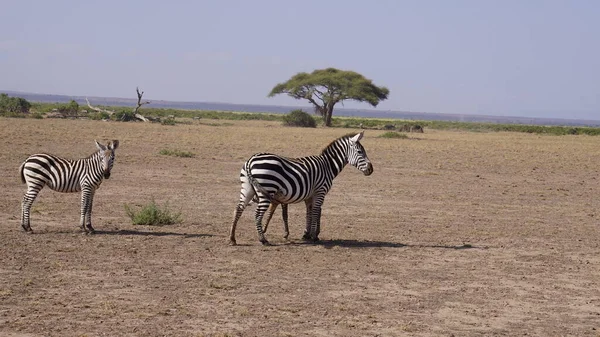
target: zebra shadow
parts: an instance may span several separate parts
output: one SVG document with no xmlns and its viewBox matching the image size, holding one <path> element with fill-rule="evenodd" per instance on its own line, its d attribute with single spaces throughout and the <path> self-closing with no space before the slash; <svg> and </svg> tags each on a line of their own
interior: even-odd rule
<svg viewBox="0 0 600 337">
<path fill-rule="evenodd" d="M 335 239 L 333 240 L 323 240 L 316 242 L 304 241 L 296 242 L 292 242 L 289 244 L 302 245 L 320 245 L 327 249 L 330 249 L 335 247 L 356 248 L 403 248 L 407 247 L 420 248 L 429 248 L 452 249 L 456 250 L 471 249 L 485 249 L 485 247 L 478 247 L 470 244 L 454 245 L 435 245 L 413 244 L 406 244 L 393 242 L 360 240 L 353 240 Z"/>
<path fill-rule="evenodd" d="M 132 236 L 155 236 L 159 237 L 168 236 L 179 236 L 185 238 L 212 237 L 216 235 L 208 234 L 194 234 L 171 232 L 160 232 L 137 230 L 126 230 L 122 229 L 120 230 L 116 230 L 112 231 L 108 230 L 96 230 L 94 235 L 109 235 Z"/>
</svg>

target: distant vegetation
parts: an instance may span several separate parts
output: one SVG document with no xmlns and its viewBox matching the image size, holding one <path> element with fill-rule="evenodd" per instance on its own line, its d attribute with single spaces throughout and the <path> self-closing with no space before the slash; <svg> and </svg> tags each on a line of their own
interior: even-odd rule
<svg viewBox="0 0 600 337">
<path fill-rule="evenodd" d="M 2 93 L 4 94 L 0 94 L 0 113 L 5 116 L 10 117 L 22 117 L 23 114 L 29 112 L 31 107 L 31 103 L 24 99 L 19 97 L 10 97 L 6 94 Z"/>
<path fill-rule="evenodd" d="M 308 127 L 315 128 L 317 125 L 316 120 L 308 113 L 301 110 L 293 110 L 288 114 L 283 116 L 284 125 L 290 126 L 301 127 Z"/>
<path fill-rule="evenodd" d="M 374 85 L 371 80 L 366 78 L 362 75 L 353 71 L 340 70 L 335 68 L 327 68 L 325 69 L 317 69 L 310 73 L 301 72 L 295 75 L 285 82 L 277 84 L 268 95 L 270 97 L 280 94 L 285 94 L 296 99 L 304 99 L 309 101 L 314 107 L 317 114 L 322 116 L 324 126 L 332 126 L 332 119 L 334 106 L 338 103 L 348 100 L 367 103 L 375 107 L 382 101 L 388 98 L 389 94 L 389 88 Z"/>
<path fill-rule="evenodd" d="M 332 117 L 332 127 L 338 127 L 358 129 L 362 128 L 383 130 L 389 125 L 395 125 L 397 130 L 402 126 L 410 126 L 419 125 L 426 129 L 449 130 L 463 130 L 475 132 L 518 132 L 553 135 L 600 135 L 600 127 L 549 126 L 515 124 L 502 124 L 490 123 L 411 120 L 368 118 Z M 255 113 L 207 110 L 181 110 L 144 107 L 144 115 L 164 119 L 172 116 L 179 118 L 222 120 L 252 120 L 279 121 L 284 123 L 287 115 L 270 113 Z M 30 114 L 10 112 L 0 106 L 0 114 L 7 117 L 26 117 L 40 118 L 45 114 L 59 108 L 65 104 L 39 103 L 30 103 L 23 99 L 15 100 L 15 98 L 2 94 L 0 100 L 6 102 L 11 99 L 12 104 L 29 108 Z M 118 112 L 112 116 L 105 113 L 90 112 L 82 114 L 80 110 L 79 115 L 92 119 L 109 119 L 118 120 L 126 113 L 131 111 L 131 107 L 105 107 Z M 209 125 L 218 125 L 215 123 L 201 123 Z M 11 111 L 17 108 L 11 108 Z"/>
</svg>

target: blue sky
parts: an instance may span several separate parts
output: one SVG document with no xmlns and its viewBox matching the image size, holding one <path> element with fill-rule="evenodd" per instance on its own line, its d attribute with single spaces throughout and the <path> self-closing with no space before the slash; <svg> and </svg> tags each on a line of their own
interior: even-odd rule
<svg viewBox="0 0 600 337">
<path fill-rule="evenodd" d="M 135 97 L 135 87 L 139 85 L 149 99 L 288 105 L 307 105 L 306 101 L 297 101 L 283 95 L 266 98 L 272 87 L 298 72 L 330 67 L 356 71 L 391 90 L 390 97 L 376 109 L 428 112 L 591 119 L 600 119 L 600 0 L 372 0 L 315 0 L 293 1 L 284 0 L 144 1 L 49 1 L 3 0 L 0 15 L 0 89 L 57 94 L 92 96 Z M 345 102 L 344 107 L 369 108 L 366 104 Z"/>
</svg>

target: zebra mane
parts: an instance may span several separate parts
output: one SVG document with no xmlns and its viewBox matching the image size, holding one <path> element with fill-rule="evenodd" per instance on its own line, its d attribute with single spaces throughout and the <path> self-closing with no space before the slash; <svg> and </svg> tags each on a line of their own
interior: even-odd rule
<svg viewBox="0 0 600 337">
<path fill-rule="evenodd" d="M 321 152 L 321 154 L 322 154 L 335 143 L 342 139 L 345 139 L 353 137 L 357 135 L 359 133 L 349 133 L 336 139 L 331 142 L 326 146 L 325 146 Z"/>
<path fill-rule="evenodd" d="M 90 159 L 99 155 L 97 154 L 101 151 L 99 150 L 98 150 L 94 152 L 87 156 L 88 157 L 80 158 L 81 159 Z"/>
</svg>

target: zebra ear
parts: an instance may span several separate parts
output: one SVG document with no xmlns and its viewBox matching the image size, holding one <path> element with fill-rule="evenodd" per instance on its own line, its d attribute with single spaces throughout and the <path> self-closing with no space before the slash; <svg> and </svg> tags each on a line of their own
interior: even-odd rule
<svg viewBox="0 0 600 337">
<path fill-rule="evenodd" d="M 110 143 L 109 141 L 108 148 L 112 150 L 116 150 L 117 149 L 119 145 L 119 141 L 117 140 L 112 140 Z"/>
<path fill-rule="evenodd" d="M 107 149 L 106 146 L 105 146 L 101 144 L 96 140 L 95 141 L 96 145 L 99 150 L 101 150 L 105 151 Z"/>
<path fill-rule="evenodd" d="M 357 134 L 351 138 L 351 141 L 356 143 L 360 141 L 362 138 L 364 134 L 364 131 L 361 131 L 361 132 Z"/>
</svg>

